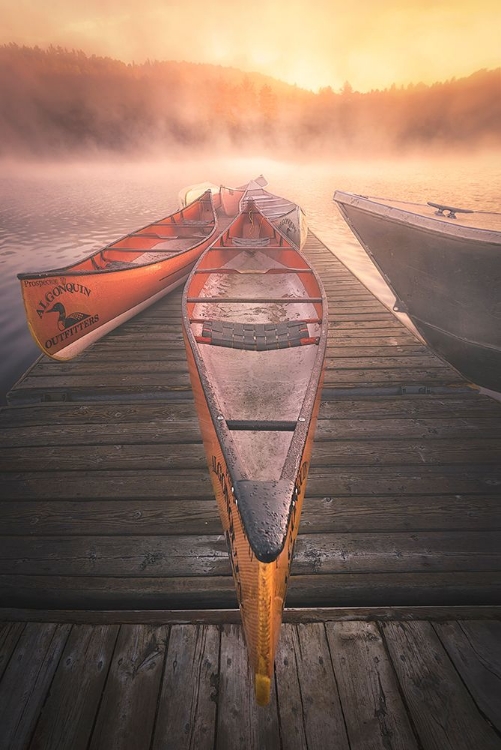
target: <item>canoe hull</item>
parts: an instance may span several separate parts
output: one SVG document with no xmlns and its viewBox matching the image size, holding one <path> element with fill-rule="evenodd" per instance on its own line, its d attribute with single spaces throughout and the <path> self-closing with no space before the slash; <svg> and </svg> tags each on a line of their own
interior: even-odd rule
<svg viewBox="0 0 501 750">
<path fill-rule="evenodd" d="M 499 292 L 501 285 L 501 233 L 468 227 L 413 215 L 398 209 L 374 208 L 371 201 L 336 191 L 335 198 L 343 216 L 371 259 L 382 274 L 396 297 L 395 310 L 406 313 L 429 346 L 475 384 L 501 392 L 501 306 Z"/>
</svg>

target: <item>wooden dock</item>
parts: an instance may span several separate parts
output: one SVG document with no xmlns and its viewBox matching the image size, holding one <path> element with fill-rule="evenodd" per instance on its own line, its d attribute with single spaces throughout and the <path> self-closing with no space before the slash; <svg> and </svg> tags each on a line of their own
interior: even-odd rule
<svg viewBox="0 0 501 750">
<path fill-rule="evenodd" d="M 501 667 L 500 652 L 501 622 L 492 620 L 406 621 L 329 620 L 283 625 L 276 663 L 275 680 L 270 705 L 261 709 L 255 705 L 241 628 L 234 624 L 162 624 L 156 623 L 120 624 L 13 623 L 0 630 L 0 749 L 5 750 L 178 750 L 425 750 L 498 750 L 501 746 Z"/>
<path fill-rule="evenodd" d="M 310 233 L 305 250 L 324 280 L 329 299 L 330 328 L 324 392 L 285 613 L 272 704 L 266 710 L 254 707 L 227 551 L 208 474 L 190 388 L 180 324 L 180 290 L 108 335 L 73 361 L 61 364 L 42 357 L 8 394 L 8 406 L 0 411 L 1 458 L 0 617 L 0 750 L 16 748 L 239 748 L 305 748 L 481 750 L 501 747 L 501 403 L 479 393 L 423 345 Z"/>
</svg>

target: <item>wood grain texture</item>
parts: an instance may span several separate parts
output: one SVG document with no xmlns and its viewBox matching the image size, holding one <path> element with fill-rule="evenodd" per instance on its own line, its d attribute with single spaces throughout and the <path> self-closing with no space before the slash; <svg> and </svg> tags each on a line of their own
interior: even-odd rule
<svg viewBox="0 0 501 750">
<path fill-rule="evenodd" d="M 0 625 L 0 680 L 9 662 L 13 652 L 25 627 L 25 622 L 7 622 Z"/>
<path fill-rule="evenodd" d="M 200 626 L 188 625 L 172 625 L 170 633 L 165 668 L 163 675 L 153 741 L 151 750 L 212 750 L 214 741 L 219 673 L 219 647 L 220 635 L 217 626 Z"/>
<path fill-rule="evenodd" d="M 162 676 L 168 632 L 168 627 L 121 625 L 103 696 L 100 705 L 88 750 L 149 750 L 154 728 L 158 695 Z"/>
<path fill-rule="evenodd" d="M 283 722 L 285 736 L 291 731 L 290 747 L 301 746 L 304 737 L 304 748 L 320 750 L 330 746 L 333 741 L 339 750 L 350 750 L 335 677 L 324 626 L 321 622 L 308 625 L 284 626 L 276 662 L 278 700 Z M 294 672 L 301 689 L 292 693 L 289 683 L 295 688 Z"/>
<path fill-rule="evenodd" d="M 13 651 L 0 684 L 0 750 L 22 750 L 26 747 L 38 719 L 39 713 L 44 701 L 70 630 L 70 625 L 43 624 L 27 623 Z"/>
<path fill-rule="evenodd" d="M 324 611 L 322 621 L 284 624 L 277 654 L 270 706 L 256 706 L 241 625 L 180 623 L 169 626 L 151 623 L 58 625 L 39 623 L 16 623 L 18 639 L 0 682 L 0 747 L 12 750 L 73 750 L 80 747 L 149 750 L 209 750 L 233 748 L 283 750 L 413 750 L 499 748 L 501 734 L 492 726 L 499 706 L 500 620 L 391 620 L 387 611 L 369 620 L 332 621 Z"/>
<path fill-rule="evenodd" d="M 119 626 L 106 626 L 74 625 L 68 638 L 47 699 L 40 714 L 30 745 L 31 749 L 44 748 L 55 750 L 63 750 L 68 747 L 74 750 L 86 750 L 92 731 L 101 696 L 108 673 L 114 648 L 116 642 Z"/>
<path fill-rule="evenodd" d="M 430 623 L 417 622 L 397 623 L 389 622 L 381 625 L 392 661 L 418 734 L 423 745 L 431 750 L 470 750 L 475 747 L 490 750 L 500 750 L 500 737 L 485 721 L 463 683 L 457 679 L 457 673 L 454 667 Z"/>
<path fill-rule="evenodd" d="M 460 621 L 456 622 L 433 623 L 435 630 L 479 709 L 501 734 L 501 621 L 475 622 Z"/>
<path fill-rule="evenodd" d="M 280 747 L 279 728 L 276 704 L 276 692 L 272 689 L 269 706 L 260 707 L 256 704 L 254 694 L 254 681 L 249 665 L 242 630 L 239 626 L 224 625 L 221 632 L 220 669 L 219 677 L 217 731 L 215 750 L 225 750 L 230 747 L 234 750 L 247 750 L 252 747 L 264 750 L 275 750 Z"/>
<path fill-rule="evenodd" d="M 327 635 L 338 684 L 351 747 L 361 750 L 417 750 L 418 746 L 405 705 L 402 700 L 392 666 L 386 653 L 382 638 L 375 623 L 346 622 L 342 623 L 326 623 Z"/>
</svg>

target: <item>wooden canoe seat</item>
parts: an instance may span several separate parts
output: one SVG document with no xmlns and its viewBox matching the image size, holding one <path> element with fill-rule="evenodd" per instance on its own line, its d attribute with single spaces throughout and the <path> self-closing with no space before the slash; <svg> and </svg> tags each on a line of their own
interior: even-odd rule
<svg viewBox="0 0 501 750">
<path fill-rule="evenodd" d="M 131 261 L 114 260 L 112 261 L 106 261 L 104 266 L 100 267 L 99 266 L 99 270 L 119 270 L 129 268 L 135 264 Z"/>
<path fill-rule="evenodd" d="M 134 234 L 133 237 L 144 238 L 151 238 L 161 240 L 185 239 L 194 238 L 203 238 L 207 236 L 205 233 L 199 232 L 192 232 L 188 235 L 189 234 L 171 235 L 161 235 L 155 232 L 146 233 Z M 175 225 L 176 229 L 180 225 Z"/>
<path fill-rule="evenodd" d="M 268 323 L 242 323 L 227 321 L 204 320 L 202 334 L 196 337 L 197 342 L 239 349 L 258 351 L 280 349 L 318 343 L 319 337 L 310 337 L 307 324 L 303 321 L 286 321 L 278 324 Z"/>
<path fill-rule="evenodd" d="M 232 245 L 239 247 L 244 247 L 248 249 L 256 247 L 264 247 L 270 244 L 270 237 L 260 237 L 256 238 L 248 237 L 232 237 Z"/>
<path fill-rule="evenodd" d="M 209 226 L 213 221 L 213 217 L 211 216 L 206 219 L 198 220 L 190 220 L 184 219 L 181 221 L 177 221 L 173 220 L 173 221 L 169 223 L 165 223 L 164 226 L 171 226 L 173 225 L 177 227 L 180 226 Z"/>
</svg>

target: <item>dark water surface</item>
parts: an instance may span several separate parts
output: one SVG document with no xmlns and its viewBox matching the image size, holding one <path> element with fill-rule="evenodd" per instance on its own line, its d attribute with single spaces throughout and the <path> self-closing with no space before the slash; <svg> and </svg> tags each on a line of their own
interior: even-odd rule
<svg viewBox="0 0 501 750">
<path fill-rule="evenodd" d="M 0 166 L 0 403 L 5 403 L 5 394 L 40 354 L 27 329 L 17 273 L 25 271 L 39 271 L 67 265 L 124 234 L 174 211 L 178 206 L 177 192 L 187 184 L 208 181 L 235 186 L 263 173 L 269 181 L 269 189 L 300 204 L 306 213 L 311 230 L 389 307 L 393 302 L 392 294 L 342 219 L 332 198 L 335 189 L 375 196 L 406 200 L 442 202 L 478 210 L 501 211 L 501 158 L 498 154 L 454 159 L 381 161 L 302 164 L 277 162 L 267 159 L 196 160 L 192 162 L 116 163 L 87 162 L 78 164 L 22 165 L 7 162 Z"/>
</svg>

